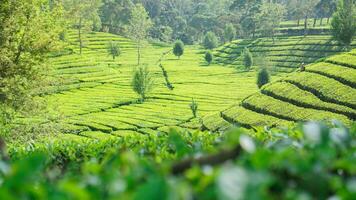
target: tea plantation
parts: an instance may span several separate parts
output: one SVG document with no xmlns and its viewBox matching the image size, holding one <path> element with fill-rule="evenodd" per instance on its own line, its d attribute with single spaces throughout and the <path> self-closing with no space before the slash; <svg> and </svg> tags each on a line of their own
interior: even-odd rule
<svg viewBox="0 0 356 200">
<path fill-rule="evenodd" d="M 79 55 L 78 45 L 76 41 L 76 32 L 72 31 L 68 36 L 66 51 L 54 54 L 50 59 L 55 68 L 52 73 L 54 84 L 45 91 L 42 96 L 46 99 L 55 111 L 62 113 L 61 121 L 65 128 L 62 132 L 90 138 L 98 138 L 113 137 L 131 134 L 146 134 L 169 131 L 169 127 L 179 127 L 189 129 L 197 129 L 201 128 L 200 118 L 207 115 L 212 114 L 237 102 L 257 90 L 255 83 L 255 72 L 238 72 L 234 68 L 215 65 L 208 66 L 204 61 L 204 51 L 198 46 L 187 46 L 184 55 L 179 59 L 171 54 L 166 57 L 162 63 L 168 74 L 169 81 L 173 84 L 174 89 L 170 90 L 166 87 L 165 80 L 157 63 L 163 53 L 171 50 L 171 46 L 159 44 L 146 44 L 143 50 L 142 58 L 144 65 L 147 65 L 154 77 L 155 87 L 144 103 L 138 102 L 138 96 L 133 91 L 131 85 L 132 74 L 137 64 L 137 55 L 133 43 L 125 38 L 106 33 L 90 33 L 85 36 L 86 40 L 82 55 Z M 123 54 L 114 61 L 107 53 L 107 44 L 111 41 L 118 42 Z M 189 106 L 193 98 L 198 104 L 198 118 L 194 118 Z"/>
<path fill-rule="evenodd" d="M 218 115 L 207 117 L 205 121 L 218 121 L 218 118 L 222 118 L 228 121 L 232 124 L 239 124 L 243 126 L 250 127 L 261 125 L 275 126 L 278 125 L 287 125 L 299 121 L 317 120 L 318 121 L 336 119 L 346 124 L 350 124 L 355 121 L 356 113 L 356 101 L 355 103 L 356 90 L 355 86 L 356 82 L 356 59 L 355 50 L 349 52 L 330 57 L 322 61 L 307 66 L 305 72 L 298 71 L 289 74 L 285 77 L 266 85 L 258 92 L 245 98 L 241 103 L 228 109 L 223 111 Z M 225 128 L 225 123 L 220 126 Z"/>
<path fill-rule="evenodd" d="M 331 40 L 329 36 L 285 37 L 278 37 L 274 43 L 271 39 L 265 39 L 236 41 L 217 49 L 215 64 L 207 65 L 204 60 L 204 50 L 199 46 L 187 46 L 184 55 L 179 59 L 171 54 L 164 57 L 162 63 L 174 88 L 173 90 L 168 89 L 158 61 L 164 53 L 171 50 L 172 46 L 159 43 L 147 43 L 143 49 L 142 61 L 154 75 L 155 88 L 144 103 L 138 102 L 138 96 L 133 91 L 131 85 L 132 74 L 137 65 L 137 57 L 135 44 L 126 38 L 106 33 L 93 32 L 85 35 L 84 50 L 80 56 L 76 31 L 70 31 L 62 51 L 50 54 L 50 63 L 55 66 L 51 73 L 52 85 L 40 94 L 47 101 L 54 113 L 60 113 L 59 122 L 62 128 L 60 132 L 66 134 L 60 137 L 71 139 L 89 138 L 96 139 L 112 138 L 130 135 L 156 134 L 158 132 L 167 133 L 172 127 L 184 130 L 196 130 L 223 131 L 235 125 L 249 128 L 259 126 L 289 126 L 298 121 L 337 119 L 349 125 L 355 118 L 355 52 L 341 54 L 309 66 L 305 72 L 295 72 L 290 74 L 277 71 L 293 71 L 302 62 L 314 62 L 322 57 L 344 51 L 344 47 Z M 247 45 L 255 56 L 259 52 L 269 52 L 265 56 L 277 66 L 272 78 L 274 82 L 266 86 L 259 92 L 256 83 L 256 70 L 244 71 L 238 53 Z M 112 41 L 119 43 L 122 53 L 115 61 L 107 52 L 107 44 Z M 189 106 L 193 98 L 198 104 L 198 117 L 194 118 Z M 226 66 L 219 65 L 223 61 L 230 63 Z"/>
</svg>

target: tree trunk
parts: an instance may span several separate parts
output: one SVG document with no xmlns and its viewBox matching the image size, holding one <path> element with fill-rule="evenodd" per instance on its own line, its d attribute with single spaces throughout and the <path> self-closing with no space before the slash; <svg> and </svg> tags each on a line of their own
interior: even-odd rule
<svg viewBox="0 0 356 200">
<path fill-rule="evenodd" d="M 323 18 L 324 17 L 320 18 L 320 26 L 322 26 Z"/>
<path fill-rule="evenodd" d="M 314 18 L 313 28 L 314 27 L 316 26 L 317 18 Z"/>
<path fill-rule="evenodd" d="M 140 65 L 141 53 L 140 45 L 141 47 L 140 42 L 139 40 L 137 46 L 138 60 L 138 66 Z"/>
<path fill-rule="evenodd" d="M 307 35 L 307 28 L 308 20 L 308 16 L 305 16 L 304 27 L 304 35 Z"/>
<path fill-rule="evenodd" d="M 82 27 L 82 18 L 80 18 L 78 28 L 78 34 L 79 40 L 80 54 L 82 54 L 82 45 L 83 47 L 82 40 L 82 35 L 81 31 Z"/>
<path fill-rule="evenodd" d="M 300 24 L 300 19 L 298 17 L 297 26 L 298 28 Z"/>
</svg>

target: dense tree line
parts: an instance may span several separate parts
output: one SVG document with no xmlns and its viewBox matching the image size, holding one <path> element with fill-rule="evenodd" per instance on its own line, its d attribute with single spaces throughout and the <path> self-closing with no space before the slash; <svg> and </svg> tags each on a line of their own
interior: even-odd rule
<svg viewBox="0 0 356 200">
<path fill-rule="evenodd" d="M 129 22 L 136 3 L 142 4 L 152 20 L 153 25 L 149 32 L 150 37 L 166 42 L 171 41 L 180 40 L 187 44 L 202 42 L 207 32 L 213 32 L 222 42 L 231 41 L 236 35 L 239 37 L 254 37 L 257 33 L 273 37 L 275 28 L 279 26 L 280 21 L 287 19 L 290 20 L 296 20 L 298 24 L 304 23 L 305 31 L 308 28 L 306 23 L 309 18 L 315 18 L 314 27 L 318 18 L 322 24 L 330 21 L 323 22 L 324 18 L 330 18 L 335 10 L 337 0 L 231 0 L 103 0 L 102 4 L 99 10 L 99 14 L 102 24 L 102 30 L 114 33 L 123 34 Z"/>
</svg>

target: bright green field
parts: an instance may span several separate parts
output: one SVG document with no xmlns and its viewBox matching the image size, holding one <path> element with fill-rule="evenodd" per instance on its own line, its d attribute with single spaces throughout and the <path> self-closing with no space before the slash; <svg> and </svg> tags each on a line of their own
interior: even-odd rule
<svg viewBox="0 0 356 200">
<path fill-rule="evenodd" d="M 271 68 L 276 71 L 291 72 L 300 66 L 303 62 L 307 64 L 313 63 L 323 58 L 342 52 L 347 51 L 344 46 L 331 39 L 331 36 L 323 35 L 311 35 L 309 36 L 295 36 L 287 37 L 285 36 L 277 37 L 274 42 L 271 38 L 260 38 L 253 40 L 236 40 L 217 49 L 215 53 L 217 63 L 224 65 L 230 65 L 237 66 L 242 65 L 241 51 L 247 46 L 254 56 L 256 62 L 258 62 Z M 356 48 L 356 40 L 351 44 L 351 48 Z"/>
<path fill-rule="evenodd" d="M 137 62 L 137 55 L 133 43 L 127 39 L 106 33 L 92 33 L 87 35 L 82 56 L 78 54 L 79 50 L 76 44 L 76 32 L 71 32 L 68 39 L 70 43 L 66 48 L 74 51 L 66 55 L 50 58 L 51 63 L 55 66 L 53 78 L 57 83 L 49 88 L 45 97 L 49 102 L 52 108 L 61 113 L 65 129 L 61 132 L 87 137 L 99 138 L 125 135 L 130 134 L 150 134 L 159 131 L 168 132 L 170 127 L 180 127 L 190 129 L 198 129 L 204 126 L 200 119 L 208 115 L 216 113 L 237 103 L 250 94 L 258 91 L 255 82 L 256 72 L 238 72 L 235 68 L 216 65 L 207 66 L 203 59 L 203 50 L 198 46 L 186 46 L 185 52 L 179 61 L 174 55 L 168 55 L 162 64 L 168 72 L 170 82 L 174 85 L 174 90 L 167 89 L 161 70 L 156 63 L 163 52 L 171 49 L 171 47 L 148 44 L 143 48 L 142 61 L 154 75 L 155 81 L 155 88 L 143 104 L 137 103 L 138 97 L 131 88 L 131 78 Z M 106 46 L 109 41 L 119 41 L 123 54 L 115 61 L 107 54 Z M 198 118 L 193 119 L 189 105 L 193 97 L 198 103 Z"/>
<path fill-rule="evenodd" d="M 132 135 L 153 134 L 159 132 L 168 132 L 171 127 L 190 130 L 205 130 L 216 131 L 225 130 L 234 125 L 240 125 L 248 128 L 257 126 L 290 125 L 298 121 L 332 119 L 339 119 L 347 124 L 355 119 L 355 80 L 354 57 L 353 53 L 339 55 L 328 59 L 324 62 L 307 67 L 307 72 L 287 74 L 283 73 L 276 73 L 271 79 L 279 81 L 263 88 L 262 92 L 257 94 L 256 77 L 256 70 L 245 72 L 236 68 L 239 64 L 225 66 L 218 64 L 207 66 L 203 59 L 204 51 L 200 46 L 186 46 L 184 55 L 179 59 L 172 55 L 168 55 L 162 63 L 168 73 L 170 82 L 174 85 L 174 90 L 167 89 L 162 72 L 156 63 L 162 54 L 172 48 L 162 44 L 146 44 L 142 51 L 142 63 L 148 67 L 154 77 L 155 83 L 155 88 L 144 103 L 138 103 L 138 97 L 131 88 L 131 82 L 132 74 L 137 65 L 137 56 L 135 46 L 129 39 L 106 33 L 91 33 L 85 35 L 85 48 L 80 56 L 75 32 L 70 32 L 66 43 L 65 50 L 60 53 L 54 53 L 50 59 L 50 64 L 55 67 L 52 72 L 53 84 L 44 93 L 44 98 L 49 102 L 50 108 L 61 114 L 60 121 L 63 127 L 61 139 L 100 139 Z M 315 36 L 301 39 L 295 36 L 278 40 L 279 49 L 288 48 L 294 45 L 304 47 L 317 44 L 320 49 L 328 49 L 326 56 L 342 50 L 337 43 L 331 41 L 323 36 Z M 284 52 L 273 49 L 276 45 L 266 39 L 261 39 L 252 42 L 248 40 L 230 44 L 240 49 L 245 46 L 239 44 L 255 45 L 255 49 L 261 48 L 267 50 L 269 45 L 274 47 L 269 51 L 271 58 L 275 52 Z M 107 53 L 106 46 L 111 41 L 117 41 L 120 45 L 122 52 L 121 56 L 114 61 Z M 193 118 L 189 105 L 193 97 L 198 103 L 198 118 Z M 331 92 L 330 84 L 337 88 L 337 92 Z M 222 57 L 217 57 L 218 62 Z M 231 51 L 229 55 L 235 54 Z M 256 46 L 260 42 L 261 46 Z"/>
<path fill-rule="evenodd" d="M 356 118 L 356 58 L 355 49 L 353 51 L 330 57 L 324 61 L 313 64 L 307 66 L 305 72 L 295 72 L 272 83 L 266 85 L 258 92 L 244 99 L 241 103 L 221 112 L 221 114 L 205 118 L 208 121 L 219 121 L 221 118 L 233 124 L 238 124 L 247 127 L 264 125 L 273 126 L 280 125 L 287 126 L 295 122 L 313 120 L 321 121 L 322 120 L 329 121 L 334 119 L 342 122 L 345 124 L 351 124 Z M 219 127 L 226 127 L 222 123 Z"/>
</svg>

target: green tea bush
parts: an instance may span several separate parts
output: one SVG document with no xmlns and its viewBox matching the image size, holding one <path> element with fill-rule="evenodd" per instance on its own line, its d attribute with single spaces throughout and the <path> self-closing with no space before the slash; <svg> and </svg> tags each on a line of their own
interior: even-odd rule
<svg viewBox="0 0 356 200">
<path fill-rule="evenodd" d="M 293 199 L 303 198 L 310 199 L 352 199 L 356 196 L 355 181 L 356 170 L 354 153 L 356 149 L 356 126 L 347 128 L 337 122 L 329 127 L 323 124 L 309 122 L 290 129 L 260 129 L 253 133 L 242 129 L 235 129 L 218 137 L 214 134 L 203 136 L 197 133 L 178 133 L 172 129 L 171 134 L 145 137 L 134 142 L 137 138 L 127 139 L 112 148 L 95 150 L 91 149 L 85 151 L 89 154 L 81 162 L 67 161 L 66 167 L 60 168 L 51 161 L 51 148 L 43 148 L 42 152 L 36 150 L 37 146 L 26 149 L 33 149 L 10 161 L 1 158 L 0 179 L 0 195 L 1 199 L 147 199 Z M 65 155 L 69 148 L 76 152 L 77 145 L 74 143 L 63 147 L 63 152 L 55 155 Z M 171 170 L 184 163 L 197 163 L 187 167 L 173 174 Z M 221 149 L 212 154 L 211 147 Z M 214 162 L 213 158 L 219 158 L 220 162 Z M 20 152 L 13 150 L 11 156 Z M 229 162 L 221 162 L 228 158 Z M 205 164 L 200 166 L 202 159 Z M 101 150 L 100 156 L 96 157 Z"/>
</svg>

